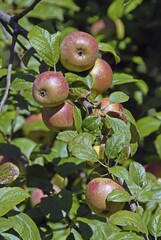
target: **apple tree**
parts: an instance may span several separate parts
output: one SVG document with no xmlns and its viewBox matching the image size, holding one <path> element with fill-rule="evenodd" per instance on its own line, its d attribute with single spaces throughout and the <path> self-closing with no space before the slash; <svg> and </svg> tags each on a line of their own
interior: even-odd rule
<svg viewBox="0 0 161 240">
<path fill-rule="evenodd" d="M 155 32 L 159 25 L 159 3 L 152 0 L 145 4 L 143 0 L 129 0 L 99 1 L 59 0 L 11 1 L 3 0 L 0 6 L 0 46 L 1 50 L 0 59 L 0 212 L 0 239 L 9 239 L 78 240 L 100 240 L 130 239 L 141 240 L 161 239 L 161 163 L 160 102 L 161 82 L 159 73 L 160 69 L 158 64 L 161 34 Z M 155 12 L 154 24 L 146 26 L 147 22 L 153 18 Z M 159 45 L 153 46 L 155 39 Z"/>
</svg>

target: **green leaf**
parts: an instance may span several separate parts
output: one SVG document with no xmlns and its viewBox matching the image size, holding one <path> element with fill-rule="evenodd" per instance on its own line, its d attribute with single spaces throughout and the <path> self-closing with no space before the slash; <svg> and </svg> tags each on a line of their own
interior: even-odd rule
<svg viewBox="0 0 161 240">
<path fill-rule="evenodd" d="M 51 34 L 46 30 L 37 26 L 36 26 L 28 33 L 28 37 L 32 47 L 33 47 L 45 63 L 51 67 L 53 67 L 58 62 L 60 53 L 60 47 L 59 49 L 60 41 L 60 32 L 54 33 L 56 34 Z"/>
<path fill-rule="evenodd" d="M 127 202 L 132 200 L 133 198 L 128 192 L 124 190 L 115 189 L 108 195 L 107 200 L 107 201 L 120 202 Z"/>
<path fill-rule="evenodd" d="M 101 124 L 101 118 L 100 118 L 93 116 L 89 116 L 85 118 L 82 123 L 83 127 L 89 131 L 95 131 L 99 129 Z"/>
<path fill-rule="evenodd" d="M 4 232 L 10 229 L 11 227 L 12 229 L 12 224 L 10 220 L 6 218 L 1 217 L 0 220 L 0 233 Z"/>
<path fill-rule="evenodd" d="M 25 213 L 21 213 L 14 216 L 10 217 L 9 218 L 13 225 L 13 229 L 18 233 L 23 240 L 27 240 L 32 239 L 41 240 L 40 234 L 38 229 L 36 225 L 32 219 L 26 214 Z"/>
<path fill-rule="evenodd" d="M 12 187 L 5 187 L 0 189 L 0 216 L 2 216 L 6 214 L 8 212 L 16 205 L 23 201 L 30 196 L 27 191 L 23 190 L 22 188 L 16 187 L 10 188 Z"/>
<path fill-rule="evenodd" d="M 125 102 L 129 100 L 129 95 L 128 97 L 125 93 L 118 91 L 114 91 L 116 92 L 111 93 L 109 97 L 110 104 L 111 103 L 121 103 Z"/>
<path fill-rule="evenodd" d="M 72 148 L 71 152 L 74 157 L 75 155 L 75 157 L 83 160 L 86 161 L 96 162 L 98 159 L 98 155 L 95 150 L 94 150 L 92 146 L 85 145 L 78 143 L 79 144 L 75 144 Z"/>
<path fill-rule="evenodd" d="M 150 135 L 152 133 L 158 130 L 161 124 L 160 120 L 159 120 L 156 118 L 151 116 L 148 116 L 144 117 L 138 120 L 137 123 L 137 127 L 139 131 L 141 137 L 145 137 Z"/>
<path fill-rule="evenodd" d="M 113 54 L 114 58 L 115 58 L 116 64 L 120 62 L 120 58 L 112 46 L 106 43 L 100 42 L 99 43 L 99 50 L 103 52 L 109 52 Z"/>
<path fill-rule="evenodd" d="M 107 116 L 109 117 L 106 117 L 107 122 L 110 124 L 115 134 L 121 134 L 121 133 L 125 135 L 125 143 L 129 144 L 128 143 L 130 142 L 131 138 L 131 133 L 129 127 L 125 122 L 120 119 L 116 118 L 114 118 Z"/>
<path fill-rule="evenodd" d="M 121 151 L 122 150 L 124 145 L 125 145 L 125 134 L 121 133 L 115 133 L 117 134 L 112 134 L 112 136 L 111 137 L 107 139 L 105 149 L 105 154 L 106 154 L 108 158 L 113 158 L 117 157 L 117 156 Z"/>
<path fill-rule="evenodd" d="M 148 228 L 151 235 L 155 237 L 156 240 L 157 237 L 161 237 L 161 215 L 160 213 L 156 213 L 158 214 L 155 214 L 152 216 L 148 225 Z"/>
<path fill-rule="evenodd" d="M 146 227 L 143 222 L 142 219 L 141 215 L 140 215 L 136 213 L 125 210 L 120 210 L 122 211 L 119 211 L 110 216 L 109 221 L 114 224 L 119 226 L 126 227 L 130 228 L 130 230 L 135 230 L 133 231 L 139 232 L 146 233 L 147 231 Z"/>
<path fill-rule="evenodd" d="M 113 80 L 112 85 L 117 85 L 131 83 L 139 81 L 137 80 L 139 79 L 134 79 L 133 76 L 129 75 L 130 74 L 120 73 L 114 73 L 113 76 Z"/>
<path fill-rule="evenodd" d="M 74 163 L 75 165 L 82 164 L 80 163 L 84 162 L 84 159 L 82 162 L 82 159 L 80 159 L 73 157 L 69 157 L 65 158 L 62 158 L 58 164 L 58 166 L 60 166 L 67 163 L 71 163 L 69 164 Z"/>
<path fill-rule="evenodd" d="M 117 233 L 114 233 L 110 235 L 110 236 L 105 239 L 110 240 L 118 240 L 116 239 L 121 240 L 144 240 L 145 238 L 136 234 L 137 233 L 129 232 L 121 232 Z"/>
<path fill-rule="evenodd" d="M 20 240 L 20 238 L 16 237 L 16 236 L 9 233 L 2 233 L 1 236 L 3 236 L 5 240 Z"/>
<path fill-rule="evenodd" d="M 109 173 L 113 174 L 115 177 L 121 178 L 125 180 L 125 181 L 129 178 L 129 174 L 126 168 L 122 166 L 115 166 L 108 168 Z"/>
<path fill-rule="evenodd" d="M 30 82 L 23 80 L 25 79 L 15 78 L 12 83 L 11 86 L 11 90 L 17 91 L 21 91 L 27 89 L 32 89 L 33 84 L 34 83 Z"/>
<path fill-rule="evenodd" d="M 161 144 L 161 134 L 159 134 L 156 138 L 154 142 L 155 147 L 160 158 L 161 158 L 161 146 L 160 148 Z"/>
<path fill-rule="evenodd" d="M 146 184 L 146 173 L 145 169 L 140 163 L 136 162 L 131 162 L 129 168 L 129 173 L 133 181 L 138 185 L 142 187 L 142 186 Z"/>
<path fill-rule="evenodd" d="M 75 106 L 74 107 L 74 123 L 77 130 L 78 132 L 81 128 L 82 124 L 82 117 L 80 109 Z"/>
<path fill-rule="evenodd" d="M 1 165 L 0 166 L 0 184 L 9 184 L 16 180 L 19 176 L 20 172 L 18 167 L 16 166 L 18 165 L 16 165 L 11 162 L 7 162 Z"/>
<path fill-rule="evenodd" d="M 65 131 L 58 133 L 57 138 L 56 136 L 57 139 L 65 142 L 69 142 L 69 140 L 70 140 L 79 134 L 75 131 L 69 130 L 68 130 L 66 131 Z"/>
</svg>

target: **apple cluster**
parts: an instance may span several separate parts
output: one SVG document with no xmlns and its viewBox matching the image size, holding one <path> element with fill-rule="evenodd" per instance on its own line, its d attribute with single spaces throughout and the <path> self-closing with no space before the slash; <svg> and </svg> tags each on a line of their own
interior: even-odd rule
<svg viewBox="0 0 161 240">
<path fill-rule="evenodd" d="M 60 62 L 64 68 L 68 71 L 80 74 L 87 71 L 87 72 L 92 78 L 93 83 L 90 92 L 95 94 L 95 95 L 103 93 L 111 86 L 112 82 L 113 74 L 112 70 L 110 66 L 106 61 L 99 57 L 99 50 L 98 43 L 94 37 L 88 33 L 79 31 L 75 31 L 66 36 L 60 45 Z M 73 115 L 74 107 L 74 103 L 70 101 L 70 98 L 68 98 L 70 91 L 70 87 L 65 77 L 62 72 L 50 71 L 45 71 L 38 76 L 35 80 L 33 84 L 33 97 L 37 103 L 39 103 L 42 107 L 42 118 L 46 126 L 51 130 L 61 130 L 74 129 L 74 119 Z"/>
</svg>

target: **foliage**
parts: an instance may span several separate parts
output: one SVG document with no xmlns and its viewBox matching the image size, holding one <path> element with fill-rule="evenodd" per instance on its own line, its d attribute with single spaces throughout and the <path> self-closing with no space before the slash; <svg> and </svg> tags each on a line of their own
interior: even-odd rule
<svg viewBox="0 0 161 240">
<path fill-rule="evenodd" d="M 0 238 L 5 239 L 40 239 L 49 240 L 88 239 L 95 240 L 100 238 L 109 240 L 118 239 L 159 239 L 161 235 L 161 185 L 159 177 L 145 171 L 147 163 L 160 162 L 161 158 L 161 119 L 160 54 L 160 3 L 154 0 L 147 1 L 139 0 L 92 1 L 66 0 L 56 1 L 44 0 L 37 1 L 37 5 L 20 19 L 17 24 L 28 31 L 26 37 L 19 35 L 14 50 L 13 65 L 11 71 L 11 82 L 7 98 L 0 113 Z M 65 36 L 75 30 L 79 30 L 91 33 L 99 43 L 100 56 L 110 64 L 113 70 L 113 82 L 112 87 L 102 94 L 95 96 L 90 92 L 92 81 L 90 74 L 77 74 L 65 71 L 60 62 L 60 43 Z M 74 114 L 75 129 L 56 132 L 46 128 L 40 116 L 41 108 L 34 100 L 32 96 L 32 86 L 34 80 L 40 73 L 50 69 L 62 72 L 68 81 L 71 91 L 68 100 L 75 105 Z M 113 214 L 108 218 L 98 216 L 90 210 L 85 200 L 85 191 L 88 181 L 99 176 L 108 177 L 120 182 L 126 191 L 115 190 L 108 195 L 107 200 L 114 203 L 125 202 L 124 209 Z M 10 37 L 4 26 L 0 30 L 0 97 L 4 96 L 8 76 L 11 47 L 14 31 Z M 111 103 L 122 103 L 127 121 L 97 111 L 96 104 L 101 98 L 108 96 Z M 1 4 L 1 10 L 11 16 L 16 15 L 29 8 L 33 1 L 12 1 L 4 0 Z M 44 196 L 35 206 L 32 202 L 32 195 L 35 188 L 40 188 Z M 104 150 L 101 157 L 94 147 L 103 144 Z M 93 111 L 86 105 L 87 101 L 92 107 Z M 98 28 L 99 24 L 105 27 Z M 157 169 L 160 173 L 161 178 L 161 169 Z"/>
</svg>

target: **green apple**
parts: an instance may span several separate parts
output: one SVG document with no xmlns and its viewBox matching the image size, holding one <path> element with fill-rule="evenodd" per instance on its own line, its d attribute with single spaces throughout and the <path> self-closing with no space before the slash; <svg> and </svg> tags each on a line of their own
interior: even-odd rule
<svg viewBox="0 0 161 240">
<path fill-rule="evenodd" d="M 75 31 L 65 37 L 60 46 L 60 61 L 61 63 L 67 70 L 75 72 L 82 72 L 88 70 L 93 67 L 94 64 L 99 54 L 98 43 L 95 38 L 91 35 L 85 32 L 79 31 Z"/>
<path fill-rule="evenodd" d="M 57 106 L 64 102 L 65 101 L 69 93 L 69 87 L 68 83 L 63 75 L 57 72 L 51 71 L 47 71 L 42 73 L 34 80 L 33 87 L 33 92 L 32 90 L 33 95 L 33 99 L 34 98 L 36 102 L 45 107 L 52 107 Z"/>
<path fill-rule="evenodd" d="M 124 188 L 117 183 L 112 180 L 108 178 L 103 178 L 99 177 L 91 180 L 87 185 L 86 192 L 85 191 L 86 199 L 87 203 L 90 209 L 95 213 L 100 216 L 107 216 L 107 217 L 116 212 L 120 210 L 124 207 L 124 203 L 120 202 L 113 202 L 107 201 L 107 196 L 115 189 L 124 190 Z"/>
<path fill-rule="evenodd" d="M 56 107 L 48 108 L 43 108 L 42 111 L 42 118 L 43 120 L 45 125 L 51 130 L 63 130 L 74 129 L 74 120 L 73 116 L 74 106 L 71 104 L 67 102 L 64 103 Z"/>
</svg>

